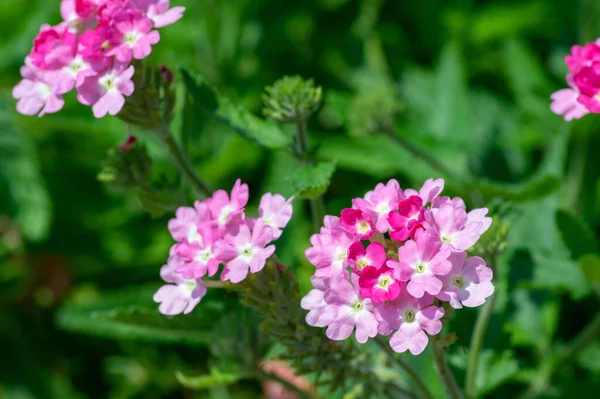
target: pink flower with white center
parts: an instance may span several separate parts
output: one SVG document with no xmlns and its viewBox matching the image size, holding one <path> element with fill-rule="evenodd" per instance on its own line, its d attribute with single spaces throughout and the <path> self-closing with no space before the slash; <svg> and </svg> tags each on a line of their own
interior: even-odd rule
<svg viewBox="0 0 600 399">
<path fill-rule="evenodd" d="M 225 265 L 221 276 L 221 280 L 237 283 L 245 279 L 249 269 L 253 273 L 259 272 L 265 265 L 268 258 L 275 252 L 275 245 L 265 246 L 273 240 L 273 236 L 271 228 L 263 225 L 259 219 L 251 232 L 248 226 L 242 225 L 236 236 L 229 236 L 225 241 L 217 243 L 215 251 L 217 258 L 225 260 L 232 259 Z"/>
<path fill-rule="evenodd" d="M 259 209 L 259 216 L 262 220 L 264 225 L 271 227 L 273 232 L 274 237 L 272 238 L 276 239 L 280 237 L 282 233 L 282 229 L 287 225 L 291 218 L 293 209 L 291 203 L 294 197 L 287 200 L 281 195 L 277 194 L 266 193 L 261 198 Z"/>
<path fill-rule="evenodd" d="M 246 184 L 242 184 L 240 179 L 237 179 L 231 192 L 231 196 L 229 196 L 225 190 L 217 190 L 213 195 L 209 204 L 212 217 L 221 228 L 223 228 L 237 215 L 243 213 L 244 208 L 247 203 L 249 194 L 248 185 Z"/>
<path fill-rule="evenodd" d="M 329 288 L 329 278 L 321 278 L 313 276 L 311 279 L 311 283 L 315 288 L 302 298 L 301 303 L 302 309 L 309 310 L 306 319 L 307 324 L 316 327 L 325 327 L 333 322 L 337 312 L 333 310 L 336 308 L 327 305 L 324 298 L 325 293 Z"/>
<path fill-rule="evenodd" d="M 135 0 L 140 8 L 153 22 L 155 27 L 158 28 L 169 25 L 181 19 L 185 10 L 185 7 L 176 7 L 170 8 L 170 0 Z"/>
<path fill-rule="evenodd" d="M 448 274 L 453 266 L 448 259 L 452 251 L 449 247 L 444 247 L 436 236 L 425 233 L 418 235 L 417 241 L 409 240 L 398 250 L 398 262 L 391 259 L 387 261 L 387 266 L 395 269 L 395 277 L 400 281 L 409 281 L 405 289 L 416 298 L 421 298 L 426 293 L 433 295 L 437 295 L 440 291 L 443 285 L 439 277 Z"/>
<path fill-rule="evenodd" d="M 124 11 L 114 15 L 112 27 L 115 36 L 112 41 L 116 46 L 107 51 L 107 55 L 114 56 L 120 62 L 127 63 L 131 62 L 132 56 L 136 59 L 144 59 L 150 54 L 152 50 L 151 46 L 158 43 L 160 39 L 160 35 L 157 30 L 152 30 L 152 21 L 139 11 Z"/>
<path fill-rule="evenodd" d="M 391 238 L 397 241 L 403 242 L 410 237 L 414 238 L 416 231 L 422 227 L 424 220 L 424 210 L 422 200 L 419 196 L 412 196 L 398 203 L 398 210 L 389 213 L 388 220 L 393 231 L 389 233 Z"/>
<path fill-rule="evenodd" d="M 377 184 L 374 190 L 369 192 L 362 198 L 357 198 L 353 199 L 352 203 L 354 207 L 369 215 L 376 220 L 375 225 L 376 229 L 381 233 L 387 232 L 390 228 L 388 221 L 388 215 L 390 211 L 395 210 L 400 200 L 405 199 L 399 184 L 394 178 L 385 185 L 382 183 Z"/>
<path fill-rule="evenodd" d="M 467 214 L 462 200 L 458 202 L 454 201 L 448 201 L 443 203 L 437 208 L 432 208 L 430 212 L 425 212 L 425 230 L 432 234 L 438 236 L 441 242 L 452 247 L 455 251 L 463 251 L 473 246 L 484 232 L 491 226 L 492 219 L 484 216 L 488 213 L 486 208 L 475 209 Z"/>
<path fill-rule="evenodd" d="M 361 240 L 370 238 L 375 234 L 376 230 L 375 230 L 370 216 L 362 212 L 360 209 L 348 208 L 341 211 L 341 223 L 348 232 L 359 236 Z"/>
<path fill-rule="evenodd" d="M 19 100 L 16 107 L 18 112 L 24 115 L 34 115 L 39 113 L 40 117 L 48 113 L 54 113 L 59 111 L 64 105 L 64 101 L 62 95 L 57 92 L 57 90 L 50 85 L 46 78 L 47 72 L 42 71 L 30 65 L 26 65 L 21 68 L 21 74 L 24 79 L 19 82 L 13 89 L 12 94 L 14 98 Z"/>
<path fill-rule="evenodd" d="M 373 303 L 382 303 L 393 300 L 398 297 L 402 288 L 401 282 L 394 277 L 394 270 L 384 265 L 383 267 L 378 268 L 371 266 L 365 268 L 359 278 L 360 294 L 362 297 L 371 299 Z"/>
<path fill-rule="evenodd" d="M 373 267 L 377 269 L 381 268 L 386 261 L 386 251 L 382 244 L 375 242 L 370 243 L 366 250 L 365 249 L 361 241 L 355 241 L 350 247 L 348 251 L 348 264 L 356 274 L 360 275 L 366 267 Z"/>
<path fill-rule="evenodd" d="M 357 238 L 341 228 L 334 228 L 330 230 L 325 229 L 323 233 L 313 235 L 310 239 L 312 246 L 305 251 L 306 258 L 316 267 L 315 276 L 322 277 L 333 277 L 342 274 L 348 266 L 348 249 Z"/>
<path fill-rule="evenodd" d="M 479 257 L 473 257 L 467 258 L 466 252 L 455 252 L 450 255 L 449 259 L 452 264 L 452 268 L 446 276 L 440 277 L 443 283 L 443 287 L 437 295 L 438 299 L 449 302 L 453 308 L 458 309 L 464 306 L 469 307 L 476 307 L 482 305 L 488 297 L 492 295 L 494 291 L 494 286 L 491 282 L 493 275 L 492 270 L 488 267 L 483 259 Z"/>
<path fill-rule="evenodd" d="M 433 297 L 426 295 L 419 299 L 413 297 L 406 291 L 402 291 L 399 297 L 392 303 L 396 306 L 382 306 L 379 310 L 378 318 L 387 321 L 389 328 L 398 330 L 391 336 L 390 345 L 395 352 L 401 353 L 409 350 L 411 354 L 417 355 L 423 352 L 428 343 L 428 337 L 425 332 L 431 335 L 436 335 L 441 331 L 442 327 L 441 319 L 444 314 L 443 308 L 433 305 Z"/>
<path fill-rule="evenodd" d="M 196 201 L 193 208 L 182 206 L 177 209 L 175 218 L 169 220 L 168 224 L 168 228 L 174 240 L 178 242 L 186 241 L 189 243 L 202 243 L 202 237 L 199 231 L 199 226 L 204 223 L 210 221 L 210 212 L 207 204 L 207 200 L 203 201 Z"/>
<path fill-rule="evenodd" d="M 172 284 L 162 285 L 154 295 L 153 300 L 159 304 L 159 311 L 163 314 L 168 315 L 189 314 L 205 295 L 207 291 L 205 285 L 201 279 L 185 279 L 175 271 L 184 261 L 175 257 L 171 257 L 166 265 L 161 268 L 161 276 L 165 282 Z"/>
<path fill-rule="evenodd" d="M 569 84 L 570 88 L 557 91 L 551 95 L 552 102 L 550 108 L 556 115 L 563 115 L 565 121 L 570 121 L 574 119 L 579 119 L 590 112 L 586 107 L 577 100 L 580 94 L 579 91 L 573 82 L 572 75 L 567 75 L 567 83 Z"/>
<path fill-rule="evenodd" d="M 217 271 L 221 262 L 214 253 L 214 244 L 222 238 L 215 227 L 207 223 L 202 226 L 198 229 L 199 233 L 200 239 L 192 242 L 185 241 L 175 246 L 175 254 L 186 262 L 175 270 L 182 274 L 184 278 L 191 279 L 202 277 L 207 274 L 212 277 Z"/>
<path fill-rule="evenodd" d="M 333 321 L 329 325 L 325 334 L 332 340 L 343 340 L 349 337 L 356 328 L 355 336 L 359 343 L 364 343 L 370 338 L 377 336 L 377 321 L 372 313 L 373 307 L 371 300 L 360 297 L 359 292 L 359 287 L 354 276 L 352 283 L 342 276 L 337 276 L 331 279 L 329 288 L 325 293 L 324 300 L 332 310 L 328 309 L 324 312 L 335 311 L 335 316 Z"/>
<path fill-rule="evenodd" d="M 413 196 L 417 196 L 421 198 L 423 206 L 434 201 L 443 190 L 445 183 L 443 179 L 428 179 L 423 185 L 419 192 L 413 189 L 408 189 L 404 190 L 404 196 L 407 198 Z"/>
<path fill-rule="evenodd" d="M 94 60 L 95 62 L 94 66 L 80 55 L 78 55 L 72 59 L 68 65 L 57 71 L 49 71 L 47 74 L 48 80 L 58 93 L 66 93 L 72 90 L 73 88 L 82 84 L 86 77 L 90 77 L 96 75 L 96 70 L 104 69 L 110 61 L 105 58 Z"/>
<path fill-rule="evenodd" d="M 76 54 L 77 44 L 77 37 L 62 26 L 54 27 L 43 25 L 38 35 L 34 40 L 34 44 L 33 49 L 29 57 L 33 65 L 44 70 L 54 70 L 59 69 L 69 64 Z"/>
<path fill-rule="evenodd" d="M 131 79 L 134 73 L 134 67 L 119 63 L 114 63 L 112 67 L 106 69 L 93 76 L 86 77 L 83 82 L 78 88 L 78 100 L 85 105 L 91 105 L 95 117 L 100 118 L 107 114 L 116 115 L 121 110 L 125 103 L 125 96 L 130 96 L 134 90 L 134 84 Z"/>
</svg>

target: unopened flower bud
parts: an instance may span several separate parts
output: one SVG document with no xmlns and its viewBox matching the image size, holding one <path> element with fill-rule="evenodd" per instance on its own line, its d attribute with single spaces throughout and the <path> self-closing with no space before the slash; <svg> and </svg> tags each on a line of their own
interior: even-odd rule
<svg viewBox="0 0 600 399">
<path fill-rule="evenodd" d="M 165 65 L 160 66 L 160 70 L 162 81 L 168 83 L 169 85 L 173 83 L 174 77 L 173 72 Z"/>
<path fill-rule="evenodd" d="M 275 121 L 282 123 L 298 123 L 307 120 L 314 113 L 321 103 L 322 97 L 322 89 L 319 85 L 315 87 L 313 80 L 304 80 L 299 76 L 290 77 L 286 76 L 265 89 L 266 93 L 263 95 L 264 105 L 263 112 L 265 116 Z"/>
<path fill-rule="evenodd" d="M 137 137 L 133 135 L 129 135 L 125 142 L 119 147 L 119 152 L 124 153 L 125 153 L 131 150 L 137 141 Z"/>
<path fill-rule="evenodd" d="M 139 144 L 134 136 L 129 136 L 125 143 L 118 147 L 111 148 L 108 153 L 107 158 L 104 160 L 102 169 L 98 176 L 98 179 L 117 188 L 126 188 L 143 187 L 147 186 L 150 180 L 151 172 L 151 160 L 145 147 Z"/>
</svg>

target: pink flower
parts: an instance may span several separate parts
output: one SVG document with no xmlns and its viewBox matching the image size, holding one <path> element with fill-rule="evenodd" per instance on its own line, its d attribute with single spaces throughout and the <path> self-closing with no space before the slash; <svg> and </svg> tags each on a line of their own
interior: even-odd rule
<svg viewBox="0 0 600 399">
<path fill-rule="evenodd" d="M 305 251 L 306 258 L 317 268 L 314 276 L 323 277 L 333 277 L 342 274 L 348 265 L 348 261 L 347 257 L 349 248 L 355 240 L 355 237 L 340 227 L 330 229 L 324 228 L 320 234 L 313 235 L 310 239 L 312 246 Z"/>
<path fill-rule="evenodd" d="M 448 259 L 451 253 L 451 248 L 444 247 L 436 236 L 424 233 L 418 236 L 416 242 L 412 240 L 407 241 L 398 251 L 398 257 L 399 261 L 392 260 L 388 260 L 387 265 L 395 270 L 394 276 L 401 281 L 409 281 L 406 288 L 411 295 L 417 298 L 423 297 L 426 292 L 432 295 L 437 295 L 440 291 L 443 285 L 442 281 L 437 277 L 445 275 L 451 270 L 452 265 Z"/>
<path fill-rule="evenodd" d="M 565 121 L 570 121 L 574 119 L 578 119 L 589 113 L 589 110 L 582 104 L 577 101 L 580 93 L 573 81 L 572 75 L 567 75 L 567 82 L 571 88 L 567 89 L 563 89 L 556 92 L 551 95 L 552 102 L 550 106 L 553 113 L 564 116 Z"/>
<path fill-rule="evenodd" d="M 266 193 L 261 198 L 259 209 L 259 216 L 265 225 L 271 227 L 273 232 L 274 238 L 275 240 L 281 236 L 282 230 L 288 223 L 292 216 L 292 206 L 291 204 L 293 197 L 287 200 L 281 195 L 277 194 Z"/>
<path fill-rule="evenodd" d="M 19 82 L 13 89 L 12 94 L 14 98 L 19 100 L 16 107 L 18 112 L 25 115 L 34 115 L 39 113 L 40 117 L 48 113 L 54 113 L 59 111 L 64 105 L 64 101 L 61 94 L 54 88 L 49 83 L 46 78 L 47 72 L 42 71 L 32 66 L 25 65 L 21 69 L 21 74 L 24 79 Z"/>
<path fill-rule="evenodd" d="M 360 239 L 367 239 L 373 236 L 376 231 L 371 220 L 371 217 L 361 211 L 360 209 L 348 208 L 341 211 L 341 223 L 347 231 L 360 237 Z"/>
<path fill-rule="evenodd" d="M 391 239 L 402 242 L 410 237 L 414 238 L 416 231 L 421 228 L 424 221 L 424 209 L 422 203 L 422 199 L 418 196 L 412 196 L 399 203 L 397 211 L 393 211 L 389 213 L 388 220 L 390 225 L 393 230 L 390 234 Z"/>
<path fill-rule="evenodd" d="M 335 309 L 326 303 L 324 297 L 325 293 L 329 288 L 329 279 L 325 278 L 321 278 L 313 276 L 311 279 L 311 283 L 315 288 L 309 292 L 306 296 L 302 298 L 301 303 L 302 308 L 309 311 L 306 317 L 307 324 L 317 327 L 325 327 L 333 322 L 337 312 L 333 311 Z"/>
<path fill-rule="evenodd" d="M 401 353 L 409 350 L 411 354 L 416 355 L 421 354 L 428 344 L 428 337 L 425 332 L 431 335 L 436 335 L 441 331 L 442 327 L 441 319 L 444 314 L 443 308 L 432 305 L 433 297 L 426 295 L 419 299 L 412 297 L 407 291 L 403 291 L 393 304 L 396 306 L 385 306 L 380 309 L 379 318 L 387 320 L 392 329 L 397 329 L 390 339 L 390 345 L 395 352 Z"/>
<path fill-rule="evenodd" d="M 245 206 L 247 204 L 249 192 L 247 184 L 242 184 L 240 179 L 237 179 L 231 192 L 231 197 L 223 190 L 219 190 L 214 193 L 209 204 L 210 211 L 213 219 L 215 219 L 217 224 L 222 228 L 236 216 L 242 213 Z"/>
<path fill-rule="evenodd" d="M 600 47 L 595 43 L 588 43 L 583 46 L 575 45 L 571 47 L 571 53 L 565 57 L 565 62 L 568 67 L 570 72 L 574 74 L 579 72 L 582 68 L 590 66 L 595 62 L 600 61 Z"/>
<path fill-rule="evenodd" d="M 365 267 L 373 267 L 377 269 L 381 268 L 384 264 L 386 260 L 386 254 L 385 249 L 382 244 L 375 242 L 370 243 L 366 250 L 365 250 L 361 241 L 356 241 L 349 247 L 348 254 L 348 264 L 356 274 L 360 275 Z"/>
<path fill-rule="evenodd" d="M 39 68 L 45 70 L 54 70 L 59 69 L 69 64 L 76 54 L 77 42 L 77 36 L 62 27 L 51 27 L 45 24 L 35 39 L 33 49 L 29 57 L 34 65 Z"/>
<path fill-rule="evenodd" d="M 460 251 L 466 250 L 474 245 L 480 237 L 491 225 L 492 219 L 484 216 L 488 213 L 486 208 L 477 209 L 472 211 L 467 214 L 464 205 L 462 201 L 447 200 L 439 205 L 439 208 L 432 208 L 430 212 L 425 213 L 426 224 L 425 225 L 425 230 L 439 237 L 440 241 L 450 246 L 455 250 Z"/>
<path fill-rule="evenodd" d="M 210 213 L 206 199 L 205 201 L 195 201 L 194 208 L 188 207 L 179 207 L 176 212 L 176 217 L 168 221 L 168 228 L 174 240 L 178 242 L 186 241 L 190 243 L 202 242 L 202 237 L 199 232 L 199 225 L 206 222 L 210 221 Z"/>
<path fill-rule="evenodd" d="M 78 88 L 78 100 L 82 103 L 88 105 L 92 105 L 93 112 L 95 117 L 100 118 L 107 114 L 115 115 L 121 110 L 125 103 L 125 96 L 130 96 L 134 90 L 134 85 L 131 79 L 134 73 L 134 67 L 119 63 L 114 63 L 112 67 L 99 71 L 97 75 L 86 77 L 82 84 Z"/>
<path fill-rule="evenodd" d="M 464 252 L 456 252 L 450 255 L 449 259 L 452 264 L 452 268 L 446 276 L 440 277 L 443 283 L 443 287 L 437 295 L 438 299 L 449 302 L 452 307 L 457 309 L 463 306 L 470 307 L 475 307 L 484 303 L 486 298 L 492 295 L 494 291 L 494 286 L 491 282 L 493 275 L 492 270 L 486 266 L 485 261 L 479 257 L 471 257 L 467 259 L 467 254 Z"/>
<path fill-rule="evenodd" d="M 158 289 L 153 298 L 155 302 L 160 303 L 159 310 L 162 314 L 169 315 L 174 315 L 182 313 L 189 314 L 205 295 L 207 291 L 202 279 L 185 279 L 175 271 L 183 261 L 175 256 L 169 259 L 168 264 L 161 268 L 161 276 L 163 280 L 171 284 L 164 285 Z"/>
<path fill-rule="evenodd" d="M 331 279 L 329 288 L 325 293 L 324 299 L 328 305 L 326 312 L 335 311 L 335 316 L 333 320 L 329 325 L 325 334 L 332 340 L 343 340 L 349 337 L 356 328 L 355 336 L 359 343 L 364 343 L 370 338 L 377 336 L 377 321 L 372 313 L 373 307 L 371 300 L 359 297 L 359 288 L 355 278 L 352 283 L 342 276 L 337 276 Z"/>
<path fill-rule="evenodd" d="M 421 198 L 423 206 L 434 201 L 443 190 L 445 183 L 443 179 L 428 179 L 423 185 L 419 192 L 412 189 L 408 189 L 404 190 L 404 196 L 406 197 L 417 196 Z"/>
<path fill-rule="evenodd" d="M 200 238 L 190 242 L 186 240 L 175 246 L 175 254 L 186 262 L 175 270 L 182 274 L 184 278 L 191 279 L 202 277 L 207 274 L 211 277 L 216 273 L 221 262 L 214 253 L 214 245 L 221 237 L 216 228 L 206 223 L 198 229 Z"/>
<path fill-rule="evenodd" d="M 221 243 L 217 244 L 216 255 L 219 259 L 227 260 L 232 259 L 225 266 L 221 275 L 221 280 L 237 283 L 245 279 L 248 273 L 248 268 L 253 273 L 259 272 L 265 265 L 267 259 L 275 252 L 275 246 L 272 245 L 265 247 L 273 238 L 272 229 L 266 225 L 265 227 L 259 219 L 251 232 L 248 226 L 244 225 L 241 226 L 239 232 L 236 236 L 229 236 L 226 240 Z"/>
<path fill-rule="evenodd" d="M 112 48 L 106 54 L 110 56 L 114 56 L 119 62 L 128 63 L 131 61 L 132 57 L 136 59 L 145 59 L 151 52 L 151 46 L 158 43 L 160 39 L 160 35 L 158 31 L 152 30 L 152 21 L 148 18 L 138 11 L 124 11 L 114 15 L 112 29 L 116 36 L 112 39 L 116 46 Z"/>
<path fill-rule="evenodd" d="M 394 270 L 384 265 L 383 267 L 378 268 L 371 266 L 365 268 L 359 278 L 360 294 L 362 297 L 371 299 L 373 303 L 381 303 L 394 300 L 400 294 L 401 288 L 401 282 L 394 277 Z"/>
<path fill-rule="evenodd" d="M 186 7 L 176 7 L 170 8 L 170 0 L 138 0 L 139 5 L 145 12 L 148 18 L 152 20 L 156 28 L 160 28 L 171 24 L 177 21 L 182 17 Z"/>
<path fill-rule="evenodd" d="M 399 201 L 404 198 L 398 182 L 394 178 L 385 185 L 382 183 L 377 184 L 374 190 L 367 192 L 363 198 L 355 198 L 352 202 L 353 206 L 376 220 L 375 225 L 376 229 L 381 233 L 387 232 L 390 228 L 388 221 L 388 216 L 389 212 L 396 209 Z"/>
</svg>

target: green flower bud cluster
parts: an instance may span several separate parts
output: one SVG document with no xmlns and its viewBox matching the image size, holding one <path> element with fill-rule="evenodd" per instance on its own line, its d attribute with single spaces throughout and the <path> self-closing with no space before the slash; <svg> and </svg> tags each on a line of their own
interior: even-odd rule
<svg viewBox="0 0 600 399">
<path fill-rule="evenodd" d="M 137 187 L 147 187 L 150 181 L 152 168 L 152 163 L 145 147 L 130 139 L 127 144 L 120 147 L 114 147 L 109 150 L 106 158 L 103 162 L 101 171 L 98 176 L 98 180 L 106 183 L 116 188 L 123 189 Z"/>
<path fill-rule="evenodd" d="M 487 232 L 482 235 L 476 245 L 468 251 L 470 256 L 479 256 L 485 259 L 491 259 L 499 255 L 505 251 L 507 247 L 507 237 L 510 227 L 509 222 L 497 216 L 493 216 L 493 221 Z"/>
<path fill-rule="evenodd" d="M 319 85 L 315 87 L 313 80 L 304 80 L 299 76 L 286 76 L 265 89 L 266 93 L 263 95 L 264 105 L 263 112 L 265 116 L 277 122 L 284 123 L 299 123 L 307 120 L 317 109 L 320 105 L 322 100 L 322 89 Z"/>
<path fill-rule="evenodd" d="M 348 116 L 350 124 L 350 134 L 358 136 L 381 132 L 392 128 L 398 115 L 401 110 L 401 105 L 398 100 L 395 92 L 394 87 L 379 87 L 369 91 L 365 91 L 357 95 L 351 104 Z"/>
</svg>

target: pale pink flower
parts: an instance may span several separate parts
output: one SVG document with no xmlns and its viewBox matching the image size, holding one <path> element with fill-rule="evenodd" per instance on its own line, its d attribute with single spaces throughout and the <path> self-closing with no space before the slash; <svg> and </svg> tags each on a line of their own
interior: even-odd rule
<svg viewBox="0 0 600 399">
<path fill-rule="evenodd" d="M 401 281 L 409 281 L 405 289 L 413 296 L 417 298 L 423 297 L 425 293 L 435 295 L 439 293 L 443 285 L 439 277 L 447 274 L 451 270 L 452 265 L 448 259 L 452 251 L 447 247 L 442 247 L 441 243 L 437 237 L 429 234 L 423 233 L 418 236 L 416 241 L 410 240 L 405 243 L 398 251 L 398 261 L 391 259 L 387 261 L 387 265 L 395 270 L 394 276 Z"/>
<path fill-rule="evenodd" d="M 330 284 L 329 288 L 325 293 L 324 299 L 328 305 L 324 312 L 335 312 L 334 320 L 330 323 L 325 334 L 332 340 L 343 340 L 349 337 L 356 328 L 355 336 L 359 343 L 364 343 L 370 338 L 377 336 L 377 321 L 372 313 L 373 307 L 372 303 L 370 299 L 361 298 L 359 294 L 359 287 L 355 277 L 352 283 L 342 276 L 336 276 L 330 280 Z"/>
<path fill-rule="evenodd" d="M 168 221 L 168 228 L 174 240 L 178 242 L 181 242 L 185 240 L 190 243 L 202 243 L 202 237 L 199 231 L 199 226 L 204 223 L 210 221 L 210 212 L 207 204 L 208 200 L 203 201 L 196 201 L 193 208 L 184 206 L 180 207 L 176 210 L 176 217 Z"/>
<path fill-rule="evenodd" d="M 175 257 L 171 257 L 166 265 L 161 268 L 161 276 L 165 282 L 172 283 L 164 285 L 158 289 L 153 298 L 155 302 L 160 303 L 159 310 L 162 314 L 168 315 L 185 314 L 189 314 L 205 295 L 207 291 L 205 285 L 201 279 L 185 279 L 180 274 L 175 271 L 181 264 L 184 261 Z"/>
<path fill-rule="evenodd" d="M 175 270 L 182 274 L 184 278 L 191 279 L 202 277 L 207 274 L 212 277 L 217 271 L 221 262 L 214 253 L 215 251 L 214 245 L 221 239 L 221 236 L 214 226 L 207 223 L 199 227 L 198 232 L 200 239 L 190 242 L 186 240 L 175 246 L 175 254 L 186 262 Z"/>
<path fill-rule="evenodd" d="M 110 56 L 114 56 L 119 62 L 128 63 L 131 61 L 132 57 L 136 59 L 144 59 L 150 54 L 152 50 L 151 46 L 158 43 L 160 39 L 160 35 L 157 30 L 152 30 L 152 21 L 139 11 L 123 11 L 114 16 L 111 28 L 114 34 L 112 41 L 115 45 L 106 54 Z"/>
<path fill-rule="evenodd" d="M 275 252 L 275 245 L 265 246 L 273 240 L 273 236 L 271 228 L 263 225 L 259 219 L 251 232 L 248 226 L 244 225 L 241 226 L 237 235 L 227 237 L 226 240 L 218 243 L 215 250 L 217 258 L 230 261 L 225 264 L 221 277 L 222 281 L 230 281 L 233 283 L 238 283 L 246 278 L 249 268 L 252 273 L 260 272 L 265 265 L 267 259 Z"/>
<path fill-rule="evenodd" d="M 370 216 L 362 212 L 360 209 L 348 208 L 341 211 L 341 222 L 345 229 L 352 234 L 358 235 L 360 239 L 367 239 L 373 236 L 376 231 L 374 227 Z"/>
<path fill-rule="evenodd" d="M 484 208 L 477 209 L 472 211 L 467 214 L 462 200 L 458 201 L 451 200 L 441 203 L 438 208 L 432 208 L 429 212 L 425 212 L 425 230 L 429 233 L 438 236 L 441 242 L 452 247 L 455 251 L 463 251 L 468 249 L 474 245 L 480 237 L 491 225 L 492 219 L 485 216 L 488 210 Z"/>
<path fill-rule="evenodd" d="M 313 235 L 310 239 L 312 246 L 305 251 L 306 258 L 316 267 L 315 276 L 324 277 L 332 277 L 342 274 L 348 265 L 348 261 L 347 257 L 349 248 L 355 241 L 355 237 L 342 228 L 337 227 L 330 230 L 326 228 L 322 233 Z"/>
<path fill-rule="evenodd" d="M 130 96 L 134 90 L 134 84 L 131 79 L 134 73 L 134 67 L 119 63 L 114 63 L 112 67 L 99 71 L 97 75 L 86 77 L 83 82 L 78 88 L 78 100 L 85 105 L 91 105 L 95 117 L 100 118 L 107 114 L 115 115 L 121 110 L 125 103 L 125 96 Z"/>
<path fill-rule="evenodd" d="M 39 113 L 40 117 L 48 113 L 54 113 L 59 111 L 64 105 L 64 101 L 62 95 L 54 88 L 49 83 L 46 78 L 47 72 L 39 70 L 33 66 L 26 65 L 21 68 L 21 74 L 24 79 L 19 82 L 13 89 L 12 94 L 15 99 L 19 100 L 16 107 L 18 112 L 25 115 L 34 115 Z"/>
<path fill-rule="evenodd" d="M 373 303 L 381 303 L 394 300 L 399 295 L 402 288 L 401 282 L 394 277 L 394 270 L 384 265 L 382 267 L 378 268 L 371 266 L 365 267 L 359 278 L 360 294 L 362 297 L 371 299 Z"/>
<path fill-rule="evenodd" d="M 383 266 L 386 260 L 386 254 L 385 249 L 382 244 L 375 242 L 370 243 L 366 250 L 365 249 L 361 241 L 356 241 L 348 248 L 348 264 L 356 274 L 360 275 L 365 267 L 374 267 L 378 269 Z"/>
<path fill-rule="evenodd" d="M 313 276 L 311 279 L 311 284 L 315 288 L 302 298 L 301 303 L 302 308 L 309 311 L 306 317 L 307 324 L 316 327 L 325 327 L 333 322 L 337 312 L 333 311 L 334 308 L 328 305 L 325 301 L 324 297 L 325 293 L 329 288 L 329 278 L 322 278 Z"/>
<path fill-rule="evenodd" d="M 421 198 L 423 206 L 434 201 L 443 190 L 445 184 L 443 179 L 427 179 L 418 193 L 415 189 L 408 189 L 404 190 L 404 196 L 407 198 L 413 196 L 417 196 Z"/>
<path fill-rule="evenodd" d="M 557 91 L 551 95 L 552 102 L 550 106 L 552 112 L 559 115 L 563 115 L 565 121 L 570 121 L 574 119 L 579 119 L 590 112 L 586 107 L 577 100 L 580 94 L 579 90 L 573 81 L 573 77 L 570 73 L 567 77 L 567 82 L 570 88 Z"/>
<path fill-rule="evenodd" d="M 136 0 L 138 5 L 154 23 L 154 27 L 159 28 L 169 25 L 177 21 L 182 17 L 186 7 L 176 7 L 170 8 L 170 0 Z"/>
<path fill-rule="evenodd" d="M 437 295 L 438 299 L 449 302 L 452 307 L 457 309 L 463 306 L 470 307 L 475 307 L 484 303 L 486 298 L 492 295 L 494 291 L 494 286 L 491 282 L 493 275 L 492 270 L 486 266 L 485 261 L 479 257 L 473 257 L 467 258 L 466 252 L 456 252 L 450 255 L 449 259 L 452 264 L 452 268 L 447 275 L 440 277 L 443 283 L 443 287 Z"/>
<path fill-rule="evenodd" d="M 248 185 L 246 184 L 242 184 L 240 179 L 237 179 L 231 192 L 231 197 L 225 190 L 217 190 L 213 195 L 209 204 L 212 217 L 221 228 L 223 228 L 236 216 L 243 213 L 244 208 L 247 203 L 249 194 Z"/>
<path fill-rule="evenodd" d="M 265 193 L 261 198 L 259 209 L 259 216 L 265 225 L 272 228 L 274 239 L 281 237 L 282 229 L 287 225 L 291 218 L 293 209 L 291 203 L 294 197 L 287 200 L 280 194 Z"/>
<path fill-rule="evenodd" d="M 388 221 L 388 216 L 389 212 L 396 209 L 399 201 L 405 198 L 396 179 L 392 179 L 385 185 L 382 183 L 377 184 L 374 190 L 367 192 L 363 198 L 355 198 L 352 202 L 353 206 L 358 209 L 369 215 L 376 220 L 375 225 L 376 229 L 381 233 L 387 232 L 390 228 Z"/>
<path fill-rule="evenodd" d="M 414 237 L 417 230 L 421 229 L 424 221 L 424 211 L 422 199 L 418 196 L 413 196 L 401 201 L 398 205 L 397 211 L 389 212 L 388 219 L 390 225 L 393 230 L 390 234 L 390 237 L 395 240 L 401 242 Z"/>
</svg>

